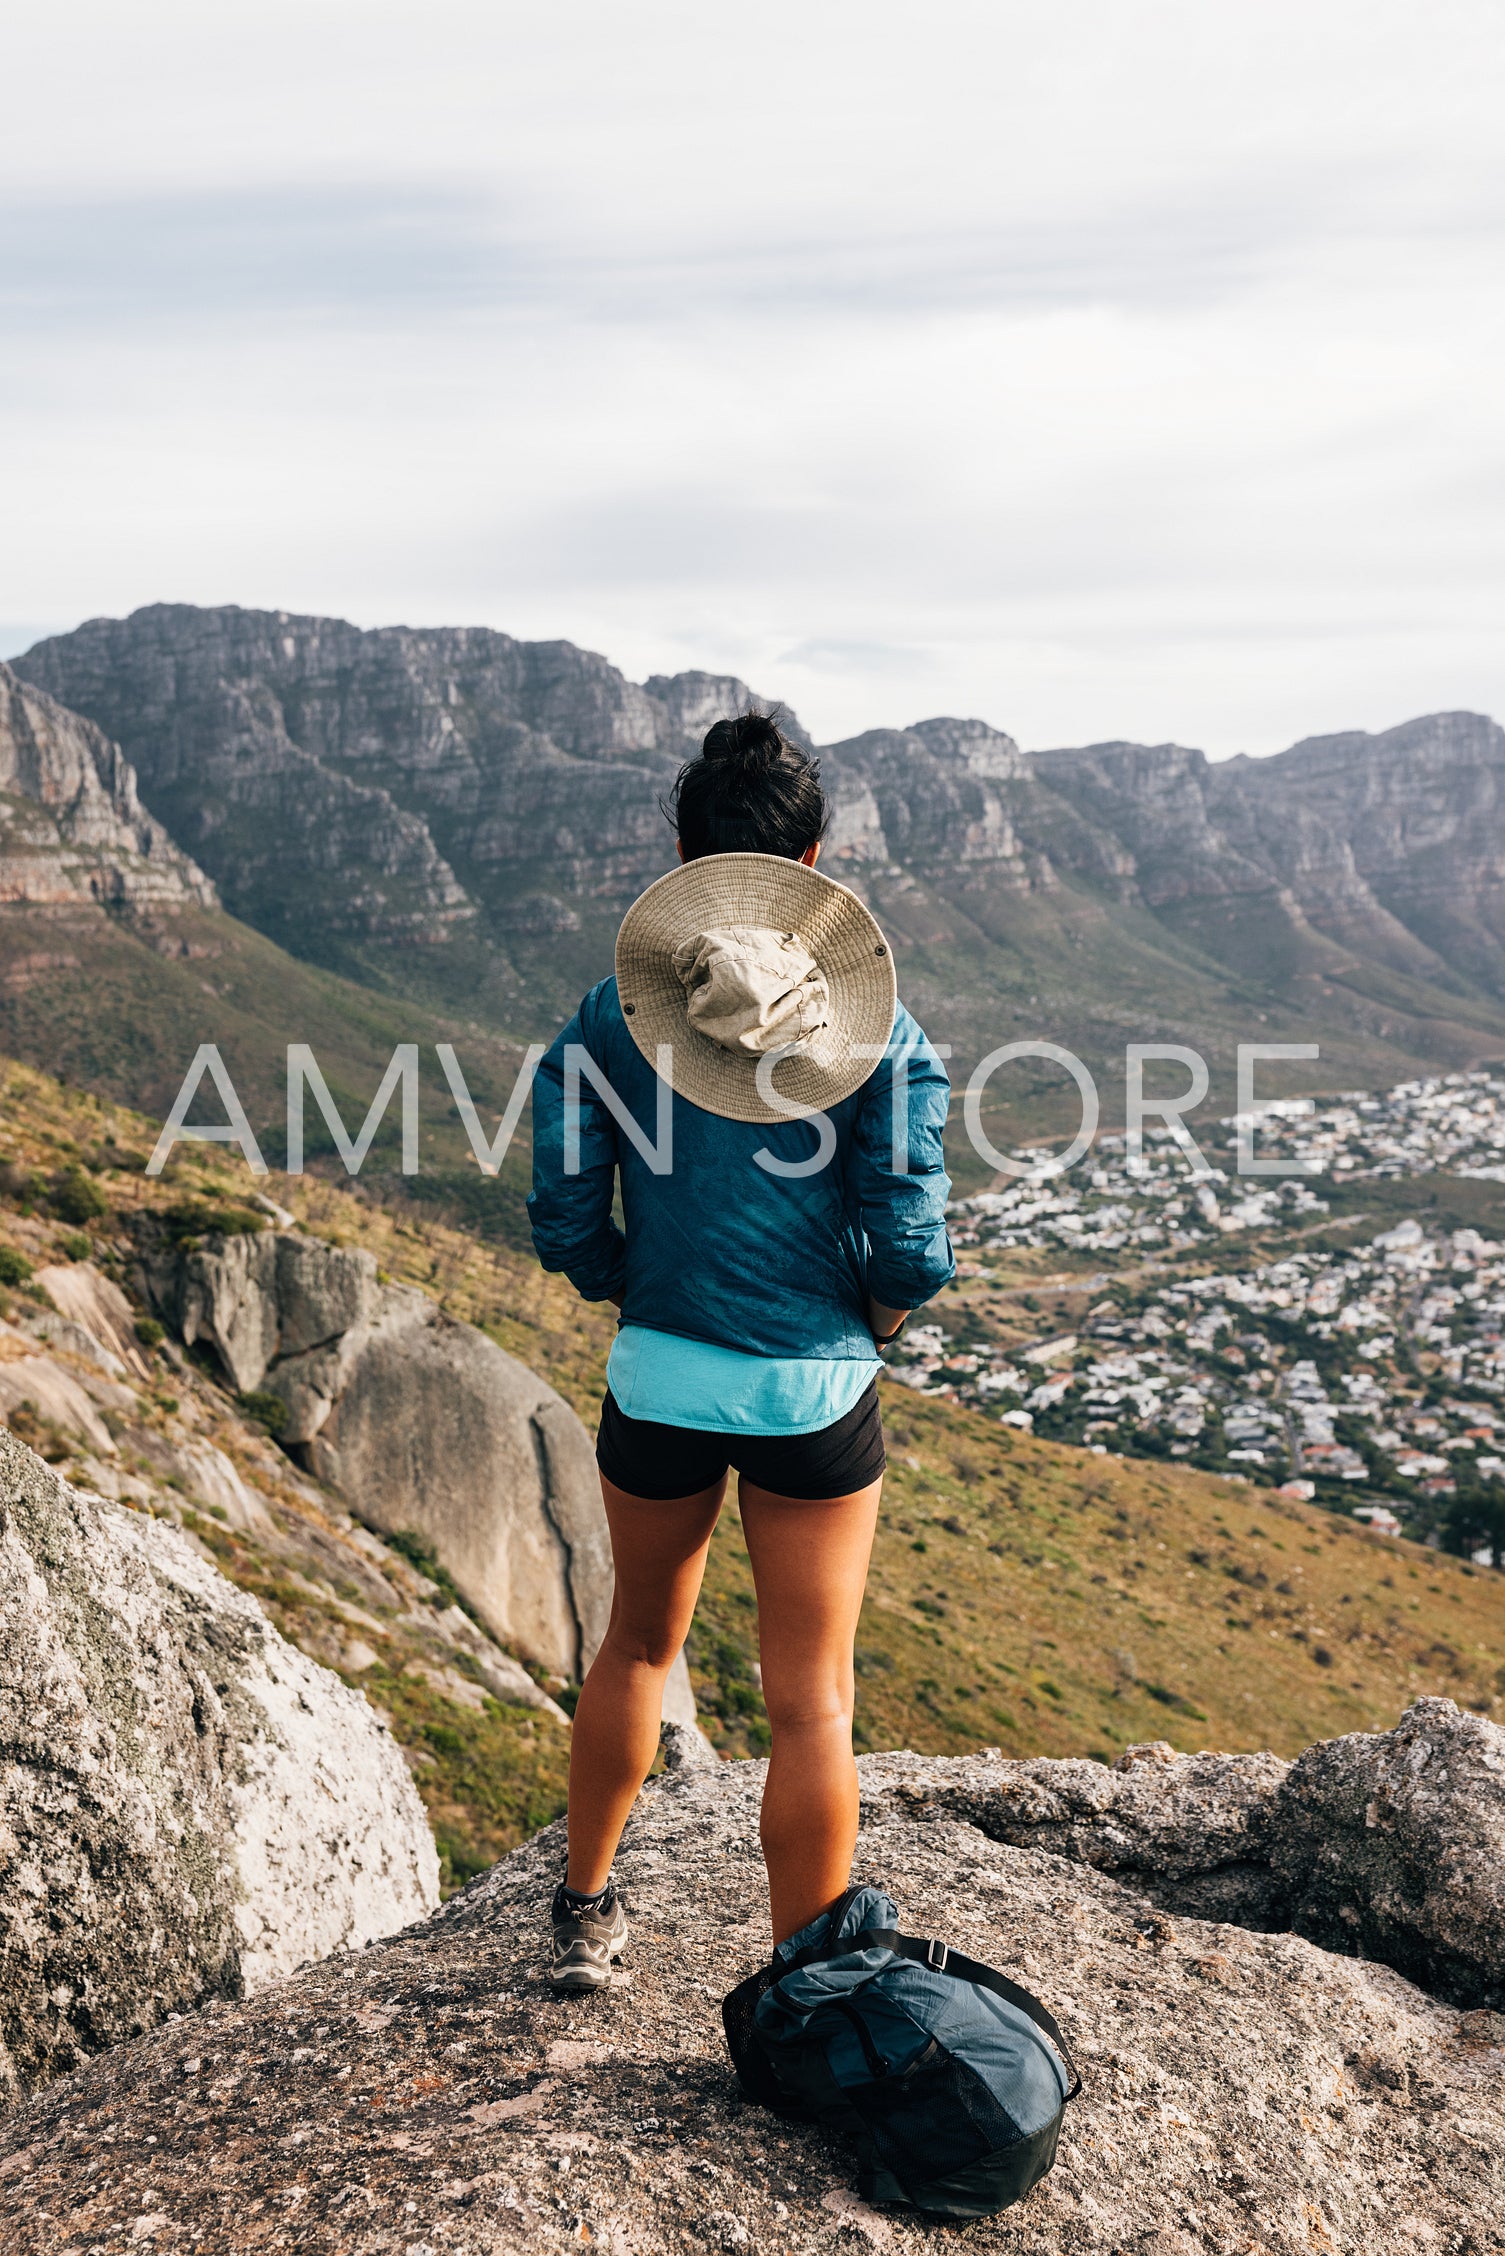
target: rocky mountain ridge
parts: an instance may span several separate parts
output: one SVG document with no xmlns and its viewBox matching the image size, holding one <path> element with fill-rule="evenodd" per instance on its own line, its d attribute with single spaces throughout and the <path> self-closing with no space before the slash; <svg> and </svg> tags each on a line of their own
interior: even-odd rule
<svg viewBox="0 0 1505 2256">
<path fill-rule="evenodd" d="M 1413 976 L 1448 983 L 1462 978 L 1498 995 L 1505 985 L 1505 731 L 1485 716 L 1461 712 L 1434 714 L 1373 736 L 1361 732 L 1306 740 L 1271 758 L 1214 762 L 1181 747 L 1111 744 L 1033 756 L 1034 771 L 1084 815 L 1122 841 L 1134 859 L 1129 884 L 1146 907 L 1174 918 L 1196 902 L 1277 895 L 1290 917 Z"/>
<path fill-rule="evenodd" d="M 81 710 L 110 714 L 114 733 L 146 760 L 152 797 L 177 837 L 192 841 L 224 875 L 227 905 L 275 937 L 296 943 L 307 927 L 397 942 L 439 942 L 483 908 L 503 928 L 536 922 L 539 873 L 561 894 L 632 894 L 663 836 L 656 798 L 715 713 L 750 702 L 751 692 L 739 681 L 695 674 L 635 686 L 602 659 L 566 643 L 528 644 L 486 629 L 360 630 L 343 621 L 237 610 L 158 605 L 125 621 L 98 620 L 38 648 L 23 663 L 29 680 L 66 681 Z M 318 900 L 298 902 L 298 884 L 318 878 Z"/>
<path fill-rule="evenodd" d="M 1309 740 L 1272 759 L 1216 762 L 1180 746 L 1113 744 L 1031 754 L 981 720 L 938 719 L 865 733 L 820 749 L 835 808 L 826 866 L 869 898 L 893 936 L 909 996 L 966 1055 L 1047 1016 L 1086 1054 L 1120 1051 L 1123 1038 L 1244 1038 L 1276 1009 L 1292 1037 L 1314 1032 L 1350 1079 L 1378 1077 L 1369 1054 L 1464 1063 L 1505 1040 L 1505 733 L 1482 716 L 1443 713 L 1384 733 Z M 512 1032 L 543 1032 L 607 966 L 621 908 L 665 866 L 670 843 L 660 801 L 711 718 L 753 701 L 745 682 L 699 672 L 632 683 L 598 654 L 479 629 L 376 629 L 286 613 L 160 605 L 48 639 L 16 662 L 17 672 L 118 738 L 154 812 L 215 877 L 232 911 L 296 953 L 411 997 L 455 1003 Z"/>
</svg>

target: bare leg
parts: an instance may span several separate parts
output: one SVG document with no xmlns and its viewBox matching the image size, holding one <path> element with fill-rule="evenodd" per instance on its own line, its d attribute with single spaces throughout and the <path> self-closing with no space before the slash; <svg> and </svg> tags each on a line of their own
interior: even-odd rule
<svg viewBox="0 0 1505 2256">
<path fill-rule="evenodd" d="M 615 1566 L 615 1587 L 608 1630 L 580 1694 L 573 1725 L 568 1798 L 568 1886 L 590 1894 L 605 1886 L 620 1836 L 658 1748 L 664 1681 L 688 1631 L 702 1580 L 707 1552 L 725 1491 L 725 1479 L 697 1495 L 669 1501 L 635 1498 L 601 1478 Z"/>
<path fill-rule="evenodd" d="M 763 1803 L 761 1833 L 768 1874 L 774 1940 L 783 1941 L 832 1905 L 848 1886 L 858 1821 L 858 1789 L 851 1734 L 854 1694 L 853 1651 L 883 1482 L 841 1498 L 809 1502 L 780 1497 L 741 1481 L 740 1508 L 757 1591 L 764 1695 L 772 1731 L 772 1754 Z"/>
</svg>

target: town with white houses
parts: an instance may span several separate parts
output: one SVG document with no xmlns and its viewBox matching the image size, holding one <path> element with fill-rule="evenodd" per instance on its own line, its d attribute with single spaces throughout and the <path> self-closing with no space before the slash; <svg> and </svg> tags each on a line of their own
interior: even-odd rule
<svg viewBox="0 0 1505 2256">
<path fill-rule="evenodd" d="M 1103 1135 L 1071 1175 L 1015 1182 L 956 1202 L 951 1225 L 968 1284 L 987 1283 L 1043 1252 L 1074 1258 L 1089 1302 L 1074 1329 L 1020 1342 L 990 1338 L 970 1296 L 963 1326 L 948 1322 L 948 1303 L 909 1331 L 894 1356 L 894 1375 L 915 1388 L 983 1408 L 1006 1423 L 1102 1452 L 1184 1459 L 1234 1478 L 1271 1485 L 1498 1566 L 1505 1562 L 1505 1245 L 1474 1229 L 1428 1226 L 1424 1209 L 1377 1230 L 1333 1245 L 1331 1185 L 1427 1176 L 1505 1183 L 1505 1080 L 1480 1071 L 1406 1083 L 1380 1096 L 1355 1096 L 1324 1107 L 1301 1099 L 1261 1112 L 1258 1152 L 1304 1169 L 1273 1180 L 1238 1176 L 1234 1154 L 1241 1122 L 1228 1119 L 1194 1156 L 1165 1129 L 1146 1133 L 1143 1157 L 1131 1161 L 1122 1135 Z M 1241 1239 L 1280 1237 L 1276 1258 L 1237 1260 Z M 995 1304 L 1008 1333 L 1029 1322 L 1014 1291 Z"/>
</svg>

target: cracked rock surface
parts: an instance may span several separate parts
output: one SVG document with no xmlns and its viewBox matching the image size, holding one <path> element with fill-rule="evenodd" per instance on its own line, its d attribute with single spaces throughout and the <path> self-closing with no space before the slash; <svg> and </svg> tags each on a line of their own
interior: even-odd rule
<svg viewBox="0 0 1505 2256">
<path fill-rule="evenodd" d="M 741 2101 L 721 2044 L 718 1999 L 769 1947 L 756 1829 L 762 1764 L 682 1766 L 649 1786 L 634 1813 L 617 1867 L 634 1932 L 621 1978 L 594 1998 L 555 1998 L 544 1980 L 547 1899 L 562 1863 L 562 1828 L 537 1836 L 424 1923 L 355 1956 L 324 1962 L 247 2003 L 219 2002 L 87 2066 L 12 2115 L 0 2133 L 0 2207 L 8 2256 L 137 2248 L 429 2256 L 599 2248 L 630 2256 L 682 2249 L 804 2251 L 951 2245 L 951 2237 L 901 2211 L 870 2212 L 854 2196 L 849 2158 L 820 2132 L 784 2124 Z M 1388 1967 L 1326 1952 L 1308 1940 L 1165 1911 L 1127 1880 L 1050 1850 L 999 1840 L 943 1805 L 957 1766 L 907 1756 L 867 1758 L 857 1877 L 891 1888 L 912 1931 L 938 1933 L 1028 1983 L 1060 2017 L 1084 2076 L 1053 2174 L 1015 2210 L 966 2229 L 969 2246 L 1053 2256 L 1307 2256 L 1313 2251 L 1480 2256 L 1505 2246 L 1505 2016 L 1440 2004 Z M 1117 1776 L 1170 1779 L 1184 1809 L 1191 1783 L 1151 1753 Z M 1090 1766 L 990 1764 L 997 1778 Z"/>
</svg>

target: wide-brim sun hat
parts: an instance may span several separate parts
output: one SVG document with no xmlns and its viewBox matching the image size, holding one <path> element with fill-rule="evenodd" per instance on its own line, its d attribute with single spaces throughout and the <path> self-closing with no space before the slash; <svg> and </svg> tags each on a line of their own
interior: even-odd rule
<svg viewBox="0 0 1505 2256">
<path fill-rule="evenodd" d="M 658 1071 L 662 1045 L 671 1051 L 667 1076 L 676 1095 L 722 1118 L 768 1125 L 790 1117 L 759 1090 L 757 1073 L 786 1102 L 823 1112 L 853 1093 L 871 1075 L 892 1031 L 897 1001 L 893 955 L 872 913 L 852 891 L 805 864 L 775 855 L 742 852 L 706 855 L 675 868 L 648 888 L 626 913 L 616 941 L 615 968 L 623 1018 L 641 1054 Z"/>
</svg>

